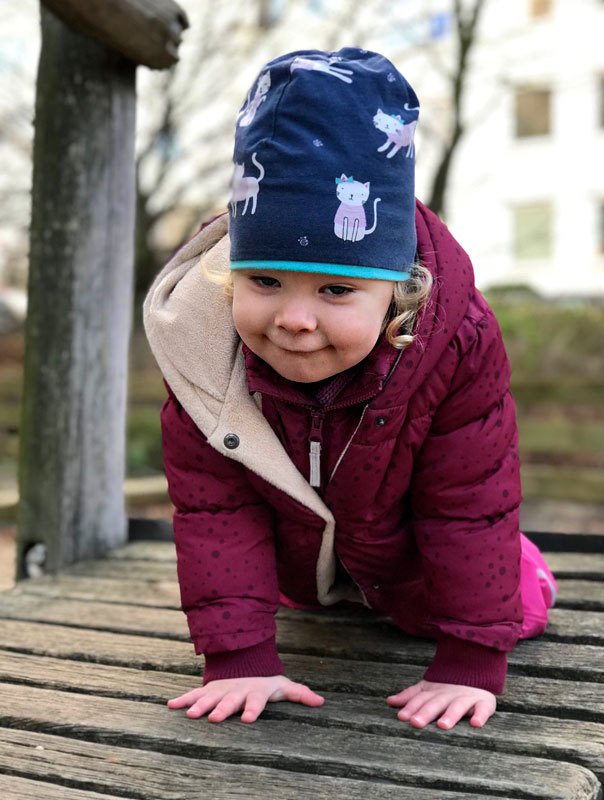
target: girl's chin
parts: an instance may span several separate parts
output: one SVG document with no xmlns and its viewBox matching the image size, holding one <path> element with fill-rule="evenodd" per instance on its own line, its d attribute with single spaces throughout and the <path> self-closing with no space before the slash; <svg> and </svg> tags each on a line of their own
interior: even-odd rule
<svg viewBox="0 0 604 800">
<path fill-rule="evenodd" d="M 331 377 L 337 373 L 329 370 L 320 371 L 322 370 L 314 371 L 307 370 L 275 369 L 282 377 L 293 382 L 302 383 L 315 383 Z"/>
<path fill-rule="evenodd" d="M 339 370 L 330 367 L 326 364 L 314 363 L 315 358 L 314 354 L 288 353 L 286 357 L 270 362 L 273 369 L 286 379 L 294 382 L 305 383 L 314 383 L 334 376 Z"/>
</svg>

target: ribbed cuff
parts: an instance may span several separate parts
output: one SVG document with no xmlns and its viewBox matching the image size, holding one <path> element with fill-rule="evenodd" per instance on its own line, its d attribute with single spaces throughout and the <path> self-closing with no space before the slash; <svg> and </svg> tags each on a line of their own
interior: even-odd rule
<svg viewBox="0 0 604 800">
<path fill-rule="evenodd" d="M 277 652 L 275 636 L 251 647 L 238 650 L 206 654 L 203 681 L 203 686 L 211 681 L 229 678 L 244 677 L 264 677 L 283 674 L 284 669 Z"/>
<path fill-rule="evenodd" d="M 495 694 L 499 694 L 503 691 L 507 669 L 507 656 L 505 652 L 447 635 L 442 635 L 438 642 L 437 650 L 432 663 L 424 675 L 424 679 L 435 682 L 455 684 L 475 687 L 487 690 Z"/>
</svg>

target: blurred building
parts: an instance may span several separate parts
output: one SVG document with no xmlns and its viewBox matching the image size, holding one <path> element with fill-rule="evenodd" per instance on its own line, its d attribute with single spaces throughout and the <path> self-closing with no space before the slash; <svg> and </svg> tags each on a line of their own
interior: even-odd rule
<svg viewBox="0 0 604 800">
<path fill-rule="evenodd" d="M 474 51 L 464 114 L 467 130 L 455 159 L 448 192 L 446 222 L 472 257 L 480 289 L 495 284 L 526 284 L 549 296 L 604 294 L 604 46 L 604 3 L 599 0 L 514 0 L 504 3 L 487 0 L 479 29 L 479 40 Z M 420 94 L 429 130 L 450 124 L 450 90 L 436 68 Z M 439 43 L 432 53 L 449 65 L 454 57 L 454 22 L 444 11 L 440 16 Z M 425 143 L 425 162 L 420 148 L 418 158 L 418 195 L 424 200 L 438 146 L 430 136 Z M 433 4 L 435 12 L 451 6 L 443 2 Z M 405 68 L 414 72 L 414 53 Z"/>
</svg>

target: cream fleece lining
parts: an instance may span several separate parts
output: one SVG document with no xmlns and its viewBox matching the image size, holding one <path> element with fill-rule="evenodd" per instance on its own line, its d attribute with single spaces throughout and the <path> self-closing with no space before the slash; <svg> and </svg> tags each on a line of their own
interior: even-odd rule
<svg viewBox="0 0 604 800">
<path fill-rule="evenodd" d="M 144 326 L 151 349 L 163 375 L 182 406 L 207 438 L 209 444 L 222 454 L 237 461 L 317 514 L 325 523 L 316 571 L 317 593 L 320 604 L 330 605 L 344 599 L 368 603 L 358 586 L 333 586 L 336 570 L 334 546 L 335 520 L 330 510 L 294 465 L 261 411 L 256 400 L 249 393 L 241 344 L 233 325 L 230 302 L 223 294 L 222 287 L 208 281 L 199 266 L 202 253 L 211 272 L 227 272 L 229 264 L 228 214 L 224 214 L 201 231 L 176 253 L 157 276 L 144 302 Z M 241 442 L 235 450 L 225 448 L 224 437 L 230 433 L 236 434 Z"/>
</svg>

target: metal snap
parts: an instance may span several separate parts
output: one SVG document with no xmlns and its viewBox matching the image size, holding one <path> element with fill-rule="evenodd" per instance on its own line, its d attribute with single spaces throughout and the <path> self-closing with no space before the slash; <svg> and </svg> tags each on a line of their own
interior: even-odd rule
<svg viewBox="0 0 604 800">
<path fill-rule="evenodd" d="M 381 416 L 376 418 L 375 422 L 376 426 L 381 426 L 385 425 L 387 421 L 387 417 L 386 417 Z"/>
<path fill-rule="evenodd" d="M 371 588 L 373 591 L 377 591 L 380 587 L 380 585 L 376 583 L 374 584 L 373 584 Z"/>
<path fill-rule="evenodd" d="M 230 433 L 224 436 L 224 444 L 226 448 L 232 450 L 237 448 L 240 444 L 240 440 L 238 436 L 234 433 Z"/>
</svg>

